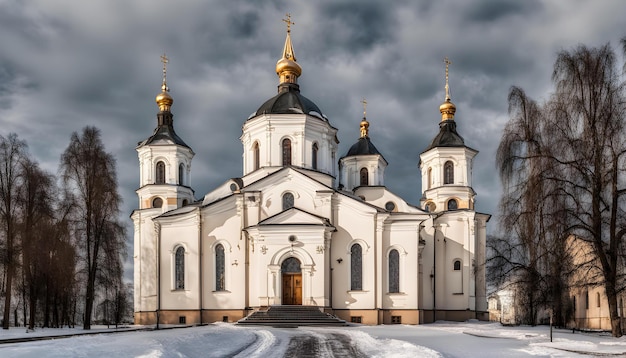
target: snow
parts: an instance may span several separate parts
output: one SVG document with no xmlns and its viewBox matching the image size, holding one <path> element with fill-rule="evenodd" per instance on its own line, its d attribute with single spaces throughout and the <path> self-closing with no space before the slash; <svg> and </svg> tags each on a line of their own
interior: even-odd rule
<svg viewBox="0 0 626 358">
<path fill-rule="evenodd" d="M 116 330 L 98 326 L 90 331 L 79 329 L 39 329 L 29 333 L 23 328 L 12 328 L 7 331 L 0 331 L 0 357 L 143 357 L 147 358 L 168 357 L 241 357 L 250 358 L 294 356 L 311 349 L 318 357 L 364 355 L 370 357 L 559 357 L 616 356 L 626 356 L 626 338 L 614 338 L 605 332 L 583 333 L 560 329 L 554 329 L 552 343 L 548 326 L 528 327 L 504 327 L 500 323 L 475 322 L 440 322 L 415 326 L 395 325 L 335 327 L 331 328 L 318 327 L 278 328 L 259 326 L 245 327 L 219 322 L 205 326 L 171 329 L 149 330 L 136 326 Z M 75 337 L 19 343 L 7 343 L 6 339 L 27 338 L 42 336 L 57 336 L 77 333 Z"/>
</svg>

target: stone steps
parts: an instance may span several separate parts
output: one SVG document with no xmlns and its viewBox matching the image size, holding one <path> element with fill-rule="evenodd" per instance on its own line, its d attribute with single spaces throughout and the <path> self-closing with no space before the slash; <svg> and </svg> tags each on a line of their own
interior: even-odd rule
<svg viewBox="0 0 626 358">
<path fill-rule="evenodd" d="M 262 310 L 256 311 L 247 317 L 238 321 L 237 325 L 264 325 L 278 327 L 318 326 L 347 326 L 348 324 L 343 320 L 329 314 L 322 312 L 317 306 L 282 305 L 277 306 L 271 306 L 266 310 Z"/>
</svg>

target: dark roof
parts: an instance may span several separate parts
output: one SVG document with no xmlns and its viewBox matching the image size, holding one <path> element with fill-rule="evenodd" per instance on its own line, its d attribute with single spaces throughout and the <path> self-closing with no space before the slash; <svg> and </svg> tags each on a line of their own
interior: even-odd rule
<svg viewBox="0 0 626 358">
<path fill-rule="evenodd" d="M 426 151 L 436 147 L 465 147 L 464 140 L 456 131 L 456 124 L 454 120 L 446 120 L 439 123 L 440 128 L 439 132 L 432 141 L 426 150 Z"/>
<path fill-rule="evenodd" d="M 355 144 L 351 146 L 348 152 L 345 157 L 351 156 L 362 155 L 376 155 L 374 154 L 382 155 L 373 144 L 368 136 L 360 138 Z"/>
<path fill-rule="evenodd" d="M 279 114 L 300 113 L 309 114 L 313 111 L 318 113 L 321 116 L 323 116 L 321 111 L 317 105 L 307 98 L 300 94 L 299 85 L 297 84 L 286 83 L 279 85 L 279 93 L 265 102 L 255 113 L 254 117 L 264 114 Z"/>
<path fill-rule="evenodd" d="M 173 127 L 173 115 L 169 112 L 161 112 L 157 115 L 158 121 L 158 125 L 154 132 L 150 137 L 143 141 L 138 143 L 138 147 L 151 144 L 174 144 L 182 146 L 191 149 L 176 133 Z"/>
</svg>

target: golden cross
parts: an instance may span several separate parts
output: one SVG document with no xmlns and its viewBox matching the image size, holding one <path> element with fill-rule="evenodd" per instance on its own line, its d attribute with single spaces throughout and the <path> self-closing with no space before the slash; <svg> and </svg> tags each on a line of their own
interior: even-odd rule
<svg viewBox="0 0 626 358">
<path fill-rule="evenodd" d="M 161 60 L 161 61 L 163 64 L 163 86 L 166 86 L 166 78 L 167 64 L 169 61 L 165 53 L 164 54 L 160 56 Z"/>
<path fill-rule="evenodd" d="M 449 77 L 449 66 L 452 62 L 447 58 L 449 57 L 445 57 L 444 60 L 445 66 L 446 64 L 445 73 L 445 80 L 446 80 L 445 84 L 446 96 L 446 100 L 450 100 L 449 85 L 449 81 L 448 83 Z"/>
<path fill-rule="evenodd" d="M 361 102 L 363 105 L 364 110 L 363 113 L 363 118 L 366 118 L 366 114 L 367 102 L 365 98 L 363 98 Z"/>
<path fill-rule="evenodd" d="M 291 21 L 291 17 L 290 13 L 287 13 L 286 16 L 288 18 L 284 19 L 281 20 L 287 24 L 287 32 L 290 33 L 290 29 L 291 25 L 296 25 L 294 24 L 296 23 Z"/>
</svg>

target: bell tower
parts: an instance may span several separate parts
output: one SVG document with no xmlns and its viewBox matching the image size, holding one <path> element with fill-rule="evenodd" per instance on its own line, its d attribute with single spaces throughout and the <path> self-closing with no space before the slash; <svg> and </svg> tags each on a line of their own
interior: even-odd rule
<svg viewBox="0 0 626 358">
<path fill-rule="evenodd" d="M 138 143 L 137 149 L 140 166 L 140 186 L 137 192 L 139 199 L 139 209 L 160 208 L 162 213 L 192 203 L 194 199 L 190 181 L 191 162 L 195 152 L 175 133 L 173 122 L 173 116 L 171 109 L 173 102 L 166 79 L 168 59 L 164 54 L 161 58 L 163 65 L 163 77 L 161 91 L 156 97 L 156 102 L 159 108 L 157 116 L 157 126 L 152 136 L 143 141 Z"/>
<path fill-rule="evenodd" d="M 449 82 L 449 66 L 451 62 L 445 57 L 445 100 L 439 109 L 441 113 L 440 130 L 425 151 L 420 154 L 420 166 L 422 178 L 422 188 L 421 207 L 428 211 L 437 212 L 451 210 L 468 209 L 473 210 L 475 193 L 472 187 L 472 161 L 478 151 L 466 146 L 462 137 L 457 133 L 455 119 L 456 107 L 451 100 Z"/>
</svg>

